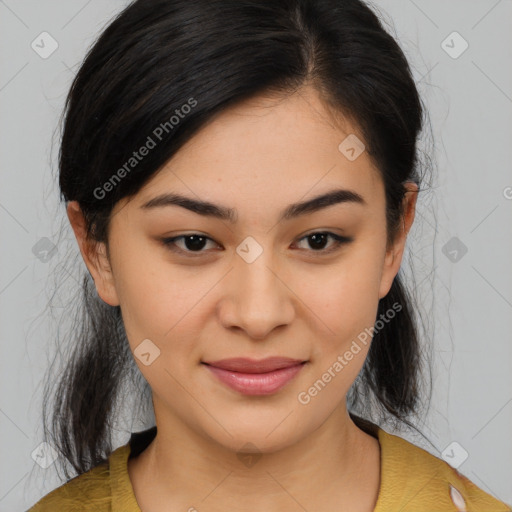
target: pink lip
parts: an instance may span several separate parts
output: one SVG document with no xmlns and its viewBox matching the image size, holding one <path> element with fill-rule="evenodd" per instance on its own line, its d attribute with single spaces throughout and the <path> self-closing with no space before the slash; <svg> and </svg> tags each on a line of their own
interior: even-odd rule
<svg viewBox="0 0 512 512">
<path fill-rule="evenodd" d="M 247 395 L 266 395 L 274 393 L 283 387 L 297 375 L 304 365 L 305 361 L 282 357 L 272 357 L 261 360 L 253 360 L 245 358 L 235 358 L 203 363 L 219 380 L 234 390 Z"/>
</svg>

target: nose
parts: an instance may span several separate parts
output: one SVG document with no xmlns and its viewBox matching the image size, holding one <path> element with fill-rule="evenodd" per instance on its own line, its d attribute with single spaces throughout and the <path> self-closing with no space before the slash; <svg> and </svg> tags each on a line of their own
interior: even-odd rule
<svg viewBox="0 0 512 512">
<path fill-rule="evenodd" d="M 227 277 L 228 281 L 225 292 L 218 306 L 218 313 L 222 324 L 226 329 L 242 329 L 250 338 L 260 340 L 267 338 L 272 331 L 277 327 L 289 325 L 292 321 L 295 311 L 295 297 L 291 289 L 291 283 L 287 283 L 288 277 L 276 267 L 270 250 L 266 250 L 254 261 L 248 262 L 236 254 L 233 261 L 234 267 Z"/>
</svg>

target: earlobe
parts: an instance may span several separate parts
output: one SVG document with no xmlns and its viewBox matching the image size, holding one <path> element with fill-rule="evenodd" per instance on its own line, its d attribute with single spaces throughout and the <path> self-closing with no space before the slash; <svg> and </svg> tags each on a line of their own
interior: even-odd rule
<svg viewBox="0 0 512 512">
<path fill-rule="evenodd" d="M 112 306 L 117 306 L 119 303 L 115 287 L 113 275 L 109 259 L 106 253 L 106 248 L 104 243 L 95 242 L 89 239 L 87 235 L 87 226 L 83 214 L 77 201 L 70 201 L 67 206 L 67 215 L 77 240 L 82 257 L 87 268 L 94 281 L 98 295 L 106 303 Z"/>
</svg>

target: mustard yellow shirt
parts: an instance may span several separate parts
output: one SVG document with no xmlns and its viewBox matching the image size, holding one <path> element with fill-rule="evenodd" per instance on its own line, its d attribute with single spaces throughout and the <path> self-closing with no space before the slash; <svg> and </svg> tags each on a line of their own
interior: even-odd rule
<svg viewBox="0 0 512 512">
<path fill-rule="evenodd" d="M 381 453 L 380 485 L 375 512 L 512 512 L 512 508 L 485 492 L 443 460 L 400 437 L 387 432 L 375 424 L 359 418 L 357 422 L 365 431 L 378 439 Z M 113 451 L 106 462 L 76 477 L 49 493 L 37 502 L 28 512 L 80 512 L 84 511 L 99 512 L 141 512 L 135 497 L 127 469 L 128 458 L 137 454 L 145 449 L 156 435 L 156 426 L 144 431 L 133 433 L 129 442 Z"/>
</svg>

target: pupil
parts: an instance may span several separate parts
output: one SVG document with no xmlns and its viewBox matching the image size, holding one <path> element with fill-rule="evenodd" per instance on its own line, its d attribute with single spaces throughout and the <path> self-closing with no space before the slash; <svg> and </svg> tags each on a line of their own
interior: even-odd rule
<svg viewBox="0 0 512 512">
<path fill-rule="evenodd" d="M 315 243 L 315 239 L 317 243 L 320 237 L 323 237 L 323 242 L 325 242 L 326 233 L 316 233 L 310 236 L 310 238 L 314 240 L 313 241 L 312 247 L 315 248 L 320 249 L 323 247 L 317 247 Z M 321 242 L 320 245 L 321 246 L 325 245 Z"/>
<path fill-rule="evenodd" d="M 204 245 L 205 237 L 194 235 L 190 235 L 185 237 L 185 244 L 188 250 L 198 250 L 202 249 Z M 195 239 L 196 242 L 200 239 L 199 243 L 194 243 L 190 243 L 190 241 Z"/>
</svg>

